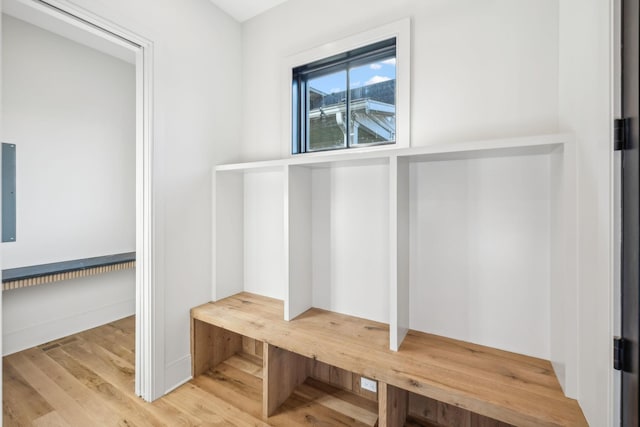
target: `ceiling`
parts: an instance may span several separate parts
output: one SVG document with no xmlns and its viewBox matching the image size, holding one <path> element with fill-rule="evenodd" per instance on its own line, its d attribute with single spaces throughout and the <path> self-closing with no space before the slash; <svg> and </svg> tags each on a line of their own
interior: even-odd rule
<svg viewBox="0 0 640 427">
<path fill-rule="evenodd" d="M 21 0 L 2 0 L 2 13 L 21 20 L 53 33 L 130 63 L 135 65 L 137 48 L 112 35 L 108 35 L 94 28 L 86 29 L 90 26 L 70 18 L 48 5 L 35 2 L 32 6 Z"/>
<path fill-rule="evenodd" d="M 288 0 L 211 0 L 214 4 L 239 22 L 243 22 L 272 8 Z"/>
</svg>

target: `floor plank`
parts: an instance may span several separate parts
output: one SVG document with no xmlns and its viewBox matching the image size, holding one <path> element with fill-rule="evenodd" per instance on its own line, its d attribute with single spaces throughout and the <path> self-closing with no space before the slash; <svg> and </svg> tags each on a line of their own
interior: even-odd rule
<svg viewBox="0 0 640 427">
<path fill-rule="evenodd" d="M 5 386 L 3 392 L 3 422 L 5 426 L 12 425 L 30 425 L 35 420 L 53 411 L 53 407 L 22 377 L 13 365 L 12 361 L 15 357 L 3 359 L 3 379 Z"/>
<path fill-rule="evenodd" d="M 204 375 L 199 376 L 192 380 L 192 383 L 208 393 L 221 399 L 230 402 L 243 411 L 259 419 L 262 414 L 262 380 L 244 372 L 227 365 L 223 361 L 214 371 L 210 371 Z"/>
<path fill-rule="evenodd" d="M 71 427 L 56 411 L 53 411 L 33 421 L 33 427 Z"/>
<path fill-rule="evenodd" d="M 84 384 L 71 372 L 43 352 L 36 349 L 30 349 L 22 353 L 28 357 L 31 362 L 50 377 L 54 378 L 59 387 L 82 407 L 85 412 L 95 414 L 94 418 L 102 420 L 110 425 L 118 425 L 120 420 L 116 413 L 108 408 L 101 397 L 92 392 L 92 390 Z M 56 414 L 49 417 L 43 417 L 39 418 L 39 425 L 47 425 L 62 417 L 57 411 L 52 411 Z M 52 353 L 57 350 L 51 350 Z"/>
<path fill-rule="evenodd" d="M 43 368 L 33 363 L 27 355 L 27 353 L 23 353 L 14 358 L 13 363 L 15 368 L 24 378 L 58 413 L 69 425 L 95 425 L 101 421 L 95 414 L 87 413 L 78 402 L 71 396 L 57 383 L 56 378 L 50 375 L 50 373 L 42 370 Z"/>
<path fill-rule="evenodd" d="M 235 407 L 234 405 L 221 399 L 190 383 L 188 383 L 173 392 L 171 398 L 171 402 L 184 412 L 189 413 L 198 418 L 207 425 L 232 426 L 244 427 L 245 426 L 268 426 L 267 424 Z"/>
</svg>

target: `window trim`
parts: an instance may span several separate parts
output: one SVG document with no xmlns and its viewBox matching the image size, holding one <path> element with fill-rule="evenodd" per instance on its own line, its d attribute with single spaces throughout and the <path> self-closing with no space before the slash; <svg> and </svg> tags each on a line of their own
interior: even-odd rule
<svg viewBox="0 0 640 427">
<path fill-rule="evenodd" d="M 347 151 L 351 153 L 365 151 L 385 150 L 410 147 L 410 63 L 411 59 L 410 36 L 411 21 L 409 17 L 398 21 L 394 22 L 307 50 L 285 58 L 282 75 L 283 92 L 282 103 L 283 118 L 282 123 L 282 158 L 289 158 L 293 156 L 313 157 L 333 154 L 346 151 L 344 149 L 324 150 L 293 154 L 293 101 L 294 97 L 293 70 L 300 67 L 384 41 L 392 38 L 396 38 L 396 138 L 395 143 L 391 143 L 361 146 L 352 146 Z"/>
<path fill-rule="evenodd" d="M 391 38 L 353 50 L 348 51 L 325 59 L 294 68 L 292 72 L 292 112 L 293 116 L 291 149 L 292 155 L 297 155 L 316 152 L 341 150 L 357 148 L 358 144 L 353 144 L 350 135 L 345 135 L 343 146 L 336 146 L 314 149 L 310 148 L 309 119 L 310 110 L 307 85 L 310 80 L 339 72 L 346 72 L 345 128 L 349 129 L 351 120 L 349 112 L 352 107 L 350 76 L 350 70 L 366 64 L 391 58 L 397 59 L 397 37 Z M 377 145 L 396 145 L 395 136 L 394 139 L 382 142 L 363 144 L 360 147 L 369 147 Z M 396 91 L 394 86 L 394 109 Z"/>
</svg>

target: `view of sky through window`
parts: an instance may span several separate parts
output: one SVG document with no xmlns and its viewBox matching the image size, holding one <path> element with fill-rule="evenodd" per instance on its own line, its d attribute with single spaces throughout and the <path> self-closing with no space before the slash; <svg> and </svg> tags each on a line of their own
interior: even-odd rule
<svg viewBox="0 0 640 427">
<path fill-rule="evenodd" d="M 395 57 L 390 59 L 376 62 L 353 68 L 350 71 L 350 89 L 396 79 L 396 74 Z M 314 79 L 310 86 L 319 91 L 329 94 L 344 91 L 345 85 L 344 74 L 337 73 Z"/>
</svg>

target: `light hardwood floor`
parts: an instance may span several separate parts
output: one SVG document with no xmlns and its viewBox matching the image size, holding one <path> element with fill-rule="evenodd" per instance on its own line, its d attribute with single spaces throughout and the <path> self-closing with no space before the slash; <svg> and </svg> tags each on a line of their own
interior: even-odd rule
<svg viewBox="0 0 640 427">
<path fill-rule="evenodd" d="M 3 426 L 188 426 L 192 425 L 223 426 L 371 426 L 376 425 L 376 403 L 350 394 L 343 396 L 343 391 L 310 379 L 296 390 L 277 413 L 266 423 L 260 419 L 262 395 L 262 367 L 260 358 L 249 354 L 237 355 L 153 403 L 147 403 L 134 395 L 134 317 L 129 317 L 103 326 L 11 355 L 3 358 Z"/>
</svg>

